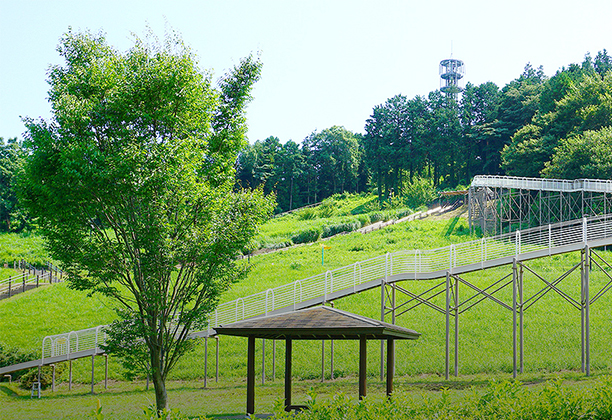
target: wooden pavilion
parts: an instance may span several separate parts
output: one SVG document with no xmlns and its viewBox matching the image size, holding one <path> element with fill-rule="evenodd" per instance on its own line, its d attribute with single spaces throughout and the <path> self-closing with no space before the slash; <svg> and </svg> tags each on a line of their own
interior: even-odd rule
<svg viewBox="0 0 612 420">
<path fill-rule="evenodd" d="M 393 388 L 394 356 L 394 341 L 398 339 L 418 339 L 421 333 L 395 325 L 354 314 L 327 306 L 321 306 L 284 314 L 261 317 L 219 326 L 215 329 L 217 333 L 222 335 L 241 336 L 248 338 L 247 387 L 247 414 L 254 414 L 255 378 L 255 338 L 285 340 L 286 344 L 285 363 L 285 409 L 289 411 L 298 407 L 291 404 L 292 340 L 322 340 L 326 339 L 343 340 L 359 340 L 360 344 L 359 359 L 359 395 L 360 399 L 366 396 L 366 351 L 368 339 L 387 340 L 387 365 L 386 388 L 387 395 L 391 395 Z"/>
</svg>

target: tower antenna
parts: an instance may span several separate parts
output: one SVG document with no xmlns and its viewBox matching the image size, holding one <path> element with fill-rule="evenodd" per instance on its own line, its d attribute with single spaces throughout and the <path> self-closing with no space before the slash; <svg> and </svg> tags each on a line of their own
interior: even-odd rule
<svg viewBox="0 0 612 420">
<path fill-rule="evenodd" d="M 440 83 L 440 90 L 450 99 L 457 100 L 459 95 L 463 90 L 460 83 L 465 74 L 465 66 L 464 61 L 452 58 L 453 54 L 453 45 L 451 40 L 451 58 L 442 60 L 439 66 L 439 73 L 441 78 Z"/>
</svg>

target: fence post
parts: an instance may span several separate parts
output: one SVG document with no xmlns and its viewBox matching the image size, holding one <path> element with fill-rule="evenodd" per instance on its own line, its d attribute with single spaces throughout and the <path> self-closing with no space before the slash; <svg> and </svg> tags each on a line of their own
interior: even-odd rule
<svg viewBox="0 0 612 420">
<path fill-rule="evenodd" d="M 8 295 L 9 299 L 11 297 L 12 287 L 12 277 L 9 277 L 8 288 Z"/>
</svg>

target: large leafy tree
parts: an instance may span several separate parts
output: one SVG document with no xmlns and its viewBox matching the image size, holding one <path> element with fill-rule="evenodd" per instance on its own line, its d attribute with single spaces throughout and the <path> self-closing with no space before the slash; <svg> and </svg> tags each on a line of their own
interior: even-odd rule
<svg viewBox="0 0 612 420">
<path fill-rule="evenodd" d="M 561 140 L 559 144 L 555 149 L 552 159 L 547 163 L 542 173 L 543 176 L 552 178 L 575 179 L 581 178 L 612 179 L 612 127 L 604 127 L 599 130 L 591 131 L 586 131 L 580 135 Z"/>
<path fill-rule="evenodd" d="M 21 143 L 15 138 L 9 138 L 6 142 L 0 136 L 0 230 L 5 231 L 20 231 L 26 226 L 27 216 L 22 208 L 18 203 L 17 192 L 18 187 L 17 182 L 18 174 L 22 170 L 25 153 Z"/>
<path fill-rule="evenodd" d="M 178 36 L 170 34 L 161 43 L 151 35 L 135 39 L 133 47 L 122 53 L 109 46 L 103 34 L 67 32 L 61 40 L 58 50 L 65 63 L 50 68 L 48 79 L 52 117 L 50 121 L 26 120 L 28 141 L 32 151 L 25 168 L 24 202 L 38 218 L 52 256 L 63 263 L 73 288 L 105 294 L 116 302 L 120 318 L 111 329 L 111 348 L 128 353 L 138 347 L 144 348 L 155 389 L 157 410 L 161 411 L 169 406 L 164 381 L 181 356 L 193 346 L 188 333 L 204 326 L 206 316 L 216 305 L 220 294 L 244 274 L 244 266 L 237 264 L 235 257 L 255 234 L 257 226 L 269 213 L 274 205 L 259 191 L 233 190 L 235 163 L 238 151 L 243 147 L 246 128 L 244 112 L 253 83 L 259 78 L 261 63 L 252 57 L 244 59 L 214 87 L 209 73 L 201 71 L 194 55 Z"/>
</svg>

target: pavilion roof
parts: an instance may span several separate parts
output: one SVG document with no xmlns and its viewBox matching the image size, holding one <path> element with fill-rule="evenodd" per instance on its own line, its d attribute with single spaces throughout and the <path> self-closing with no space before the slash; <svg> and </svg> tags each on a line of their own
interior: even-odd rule
<svg viewBox="0 0 612 420">
<path fill-rule="evenodd" d="M 274 339 L 358 339 L 362 337 L 369 339 L 419 339 L 420 333 L 410 329 L 344 311 L 327 306 L 321 306 L 282 314 L 253 318 L 224 325 L 215 328 L 218 334 L 226 335 Z"/>
</svg>

